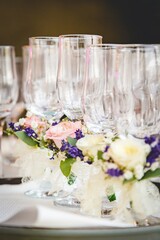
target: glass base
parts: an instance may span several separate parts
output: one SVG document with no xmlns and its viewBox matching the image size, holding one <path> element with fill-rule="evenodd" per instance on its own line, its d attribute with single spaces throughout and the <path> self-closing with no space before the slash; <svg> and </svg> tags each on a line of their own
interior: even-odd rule
<svg viewBox="0 0 160 240">
<path fill-rule="evenodd" d="M 109 202 L 111 201 L 107 200 L 109 199 L 105 197 L 102 201 L 102 203 L 101 216 L 104 218 L 112 216 L 111 215 L 111 211 L 112 213 L 113 207 L 114 209 L 116 205 L 116 201 Z"/>
<path fill-rule="evenodd" d="M 24 194 L 29 197 L 35 198 L 39 198 L 52 199 L 54 198 L 54 195 L 53 194 L 49 194 L 49 191 L 35 190 L 29 190 L 24 193 Z"/>
<path fill-rule="evenodd" d="M 141 226 L 150 226 L 159 225 L 160 223 L 160 218 L 152 216 L 150 216 L 144 219 L 136 220 L 136 225 L 140 227 Z"/>
<path fill-rule="evenodd" d="M 74 196 L 63 191 L 61 191 L 56 194 L 54 194 L 54 205 L 57 206 L 61 207 L 76 208 L 80 208 L 80 201 L 75 197 Z"/>
<path fill-rule="evenodd" d="M 100 122 L 92 123 L 88 121 L 85 121 L 85 123 L 90 132 L 97 134 L 109 134 L 116 135 L 117 133 L 117 129 L 116 129 L 114 124 L 112 123 L 107 122 L 107 120 L 105 123 L 98 121 Z"/>
<path fill-rule="evenodd" d="M 82 113 L 80 109 L 70 109 L 72 110 L 68 109 L 64 109 L 64 114 L 71 120 L 81 120 L 83 116 L 82 117 Z"/>
</svg>

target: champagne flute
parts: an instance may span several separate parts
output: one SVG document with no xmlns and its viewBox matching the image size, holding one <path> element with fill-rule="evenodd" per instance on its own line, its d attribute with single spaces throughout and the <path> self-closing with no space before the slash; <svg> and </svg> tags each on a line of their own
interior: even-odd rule
<svg viewBox="0 0 160 240">
<path fill-rule="evenodd" d="M 84 79 L 85 75 L 86 59 L 86 50 L 89 45 L 94 44 L 102 43 L 102 36 L 95 35 L 79 34 L 73 35 L 61 35 L 59 38 L 59 53 L 58 74 L 57 83 L 59 99 L 62 105 L 64 113 L 70 120 L 82 119 L 82 112 L 81 101 Z"/>
<path fill-rule="evenodd" d="M 62 110 L 57 97 L 56 80 L 57 75 L 58 59 L 58 53 L 59 43 L 57 37 L 34 37 L 29 39 L 30 45 L 24 48 L 24 57 L 26 57 L 25 63 L 27 67 L 26 69 L 24 65 L 24 78 L 27 78 L 24 82 L 24 97 L 26 105 L 26 108 L 35 114 L 48 120 L 55 121 L 59 121 L 63 114 Z M 46 169 L 44 169 L 44 174 L 38 183 L 39 187 L 25 192 L 25 194 L 32 197 L 44 198 L 53 197 L 48 195 L 51 185 L 50 181 L 46 180 L 45 175 L 45 171 L 49 171 Z"/>
<path fill-rule="evenodd" d="M 48 119 L 59 120 L 63 115 L 61 107 L 58 100 L 56 86 L 56 82 L 58 62 L 58 49 L 59 45 L 57 37 L 48 37 L 44 38 L 39 37 L 35 38 L 30 38 L 29 54 L 28 67 L 25 86 L 24 91 L 24 96 L 27 107 L 30 111 L 40 116 L 42 116 Z"/>
<path fill-rule="evenodd" d="M 102 43 L 102 36 L 97 35 L 79 34 L 75 34 L 73 35 L 61 35 L 59 38 L 59 56 L 58 69 L 57 84 L 59 100 L 62 106 L 64 114 L 70 119 L 74 121 L 77 120 L 82 120 L 83 117 L 82 110 L 81 100 L 85 75 L 86 61 L 86 50 L 89 45 L 94 44 Z M 55 199 L 54 204 L 59 206 L 72 207 L 72 208 L 80 206 L 80 203 L 74 195 L 77 189 L 77 179 L 74 185 L 74 189 L 72 193 L 64 189 L 59 193 Z"/>
<path fill-rule="evenodd" d="M 83 110 L 83 118 L 86 125 L 89 130 L 94 133 L 112 133 L 112 134 L 116 133 L 115 116 L 115 98 L 114 89 L 116 84 L 116 80 L 112 70 L 115 66 L 115 54 L 117 45 L 111 44 L 99 44 L 95 45 L 88 46 L 87 52 L 86 71 L 85 82 L 83 92 L 82 102 Z"/>
<path fill-rule="evenodd" d="M 16 67 L 15 54 L 15 50 L 13 46 L 0 46 L 0 143 L 2 138 L 4 121 L 5 121 L 6 117 L 10 115 L 12 110 L 15 105 L 18 98 L 18 85 Z M 1 148 L 0 151 L 0 162 L 1 164 L 0 169 L 0 173 L 1 177 L 4 177 L 3 166 L 3 157 L 1 153 Z"/>
<path fill-rule="evenodd" d="M 160 104 L 159 106 L 160 94 L 160 90 L 159 67 L 159 52 L 157 47 L 153 45 L 125 45 L 117 50 L 118 58 L 118 68 L 116 89 L 117 105 L 117 127 L 120 134 L 124 134 L 127 133 L 139 138 L 143 138 L 148 135 L 159 134 L 160 129 L 159 120 Z"/>
</svg>

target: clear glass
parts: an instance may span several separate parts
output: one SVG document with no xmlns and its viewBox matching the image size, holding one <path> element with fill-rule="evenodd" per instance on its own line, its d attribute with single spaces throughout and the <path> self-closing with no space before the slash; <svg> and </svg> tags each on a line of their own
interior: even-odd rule
<svg viewBox="0 0 160 240">
<path fill-rule="evenodd" d="M 72 120 L 77 119 L 82 119 L 82 112 L 81 101 L 83 86 L 84 79 L 85 75 L 86 55 L 86 50 L 89 45 L 94 44 L 102 43 L 102 36 L 94 35 L 80 35 L 63 35 L 59 37 L 59 52 L 58 75 L 58 79 L 57 83 L 59 99 L 62 105 L 64 113 L 68 118 Z"/>
<path fill-rule="evenodd" d="M 40 44 L 36 40 L 38 39 L 34 38 L 30 40 L 31 43 L 35 41 L 36 42 L 32 44 L 28 47 L 29 49 L 29 57 L 27 67 L 26 76 L 26 80 L 24 84 L 24 97 L 26 104 L 27 109 L 37 115 L 42 116 L 48 119 L 58 120 L 63 116 L 62 110 L 60 104 L 58 100 L 56 85 L 56 81 L 58 64 L 58 49 L 59 47 L 58 38 L 50 38 L 48 43 L 47 38 L 42 45 L 42 38 Z"/>
<path fill-rule="evenodd" d="M 39 36 L 35 37 L 30 37 L 29 40 L 29 45 L 49 45 L 47 46 L 53 45 L 53 46 L 57 45 L 58 39 L 58 37 L 48 36 Z"/>
<path fill-rule="evenodd" d="M 117 67 L 116 72 L 117 78 L 116 91 L 116 102 L 117 116 L 116 114 L 118 133 L 123 134 L 128 133 L 137 137 L 142 138 L 147 135 L 158 134 L 160 130 L 160 80 L 159 76 L 160 66 L 160 57 L 159 50 L 158 46 L 150 45 L 128 45 L 120 47 L 122 48 L 117 49 L 117 57 L 116 63 Z"/>
<path fill-rule="evenodd" d="M 115 107 L 114 109 L 115 101 L 114 90 L 116 82 L 115 81 L 115 77 L 112 70 L 115 66 L 115 46 L 106 44 L 101 44 L 97 45 L 91 45 L 87 50 L 86 59 L 87 57 L 86 66 L 85 83 L 84 85 L 82 98 L 83 114 L 83 118 L 86 125 L 89 130 L 94 133 L 109 133 L 107 132 L 116 133 L 115 118 L 114 120 L 115 114 Z"/>
<path fill-rule="evenodd" d="M 3 131 L 3 125 L 6 118 L 6 117 L 10 115 L 12 110 L 15 105 L 18 98 L 18 84 L 16 68 L 15 50 L 13 46 L 0 46 L 0 142 L 1 142 Z M 4 178 L 3 165 L 3 157 L 0 149 L 0 176 Z"/>
<path fill-rule="evenodd" d="M 49 120 L 57 121 L 62 117 L 63 113 L 57 97 L 56 80 L 57 76 L 59 47 L 59 41 L 58 37 L 33 37 L 29 39 L 29 45 L 22 48 L 23 54 L 23 79 L 24 99 L 26 104 L 26 108 L 32 112 L 37 115 L 45 118 Z M 39 198 L 53 198 L 53 196 L 48 194 L 51 187 L 51 182 L 46 180 L 45 173 L 47 170 L 47 168 L 44 172 L 44 176 L 37 182 L 37 186 L 33 189 L 29 190 L 25 193 L 27 196 Z"/>
</svg>

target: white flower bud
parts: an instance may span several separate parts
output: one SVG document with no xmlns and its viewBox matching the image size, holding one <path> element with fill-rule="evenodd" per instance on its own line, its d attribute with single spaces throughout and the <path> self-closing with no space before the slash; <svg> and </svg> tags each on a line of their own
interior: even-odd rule
<svg viewBox="0 0 160 240">
<path fill-rule="evenodd" d="M 28 111 L 26 115 L 26 116 L 30 118 L 30 116 L 31 118 L 33 114 L 29 111 Z"/>
<path fill-rule="evenodd" d="M 135 174 L 136 179 L 138 179 L 138 180 L 142 178 L 144 174 L 143 166 L 139 164 L 140 165 L 135 166 L 134 172 Z"/>
<path fill-rule="evenodd" d="M 102 159 L 109 160 L 109 157 L 107 152 L 104 152 L 102 156 L 104 158 Z"/>
<path fill-rule="evenodd" d="M 19 122 L 17 122 L 13 125 L 16 127 L 18 127 L 20 125 Z"/>
<path fill-rule="evenodd" d="M 36 121 L 32 121 L 31 123 L 31 127 L 34 129 L 36 129 L 38 127 L 38 123 Z"/>
<path fill-rule="evenodd" d="M 25 121 L 25 118 L 20 118 L 19 121 L 19 125 L 22 125 L 20 126 L 24 125 Z"/>
<path fill-rule="evenodd" d="M 133 176 L 133 172 L 132 172 L 128 170 L 124 173 L 124 178 L 128 180 L 132 178 Z"/>
<path fill-rule="evenodd" d="M 154 162 L 151 166 L 151 170 L 154 171 L 159 167 L 159 163 L 158 162 Z"/>
</svg>

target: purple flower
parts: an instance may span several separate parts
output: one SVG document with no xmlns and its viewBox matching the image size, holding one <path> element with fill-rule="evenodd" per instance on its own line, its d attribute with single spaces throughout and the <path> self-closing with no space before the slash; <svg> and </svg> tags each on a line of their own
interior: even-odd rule
<svg viewBox="0 0 160 240">
<path fill-rule="evenodd" d="M 74 158 L 79 157 L 80 157 L 82 160 L 84 156 L 83 155 L 81 150 L 80 150 L 75 146 L 70 146 L 67 152 L 68 154 L 69 155 Z"/>
<path fill-rule="evenodd" d="M 57 125 L 59 122 L 53 122 L 52 125 L 53 126 Z"/>
<path fill-rule="evenodd" d="M 86 161 L 86 163 L 90 165 L 94 162 L 92 160 L 90 160 Z"/>
<path fill-rule="evenodd" d="M 149 136 L 151 137 L 145 137 L 144 139 L 146 144 L 150 144 L 149 145 L 153 143 L 156 139 L 154 136 Z"/>
<path fill-rule="evenodd" d="M 25 129 L 25 134 L 26 132 L 27 136 L 35 138 L 37 138 L 37 135 L 34 130 L 28 127 L 28 128 Z"/>
<path fill-rule="evenodd" d="M 53 146 L 52 144 L 48 144 L 48 148 L 53 151 L 53 150 L 57 150 L 57 147 Z"/>
<path fill-rule="evenodd" d="M 84 137 L 84 136 L 81 130 L 79 128 L 77 131 L 76 129 L 75 135 L 76 133 L 76 137 L 74 137 L 78 140 Z"/>
<path fill-rule="evenodd" d="M 79 157 L 82 159 L 84 158 L 84 157 L 81 150 L 80 150 L 75 146 L 70 145 L 69 143 L 64 140 L 62 140 L 62 145 L 60 149 L 62 152 L 65 151 L 66 151 L 66 152 L 69 156 L 74 158 Z"/>
<path fill-rule="evenodd" d="M 67 151 L 71 145 L 67 142 L 64 140 L 62 140 L 61 144 L 62 142 L 62 145 L 60 149 L 62 152 L 65 151 Z"/>
<path fill-rule="evenodd" d="M 106 173 L 111 176 L 114 177 L 118 177 L 122 175 L 123 175 L 123 171 L 117 168 L 112 168 L 108 169 Z"/>
<path fill-rule="evenodd" d="M 155 162 L 158 157 L 160 157 L 160 139 L 157 144 L 153 147 L 152 147 L 150 152 L 148 156 L 147 155 L 147 159 L 146 162 L 149 163 L 149 167 L 150 166 Z"/>
<path fill-rule="evenodd" d="M 110 146 L 106 146 L 104 152 L 107 152 Z"/>
<path fill-rule="evenodd" d="M 15 123 L 11 122 L 8 124 L 11 129 L 16 132 L 17 131 L 21 131 L 22 129 L 22 127 L 20 125 L 16 126 L 15 127 Z"/>
<path fill-rule="evenodd" d="M 54 155 L 53 153 L 52 157 L 49 158 L 50 160 L 54 160 Z"/>
</svg>

